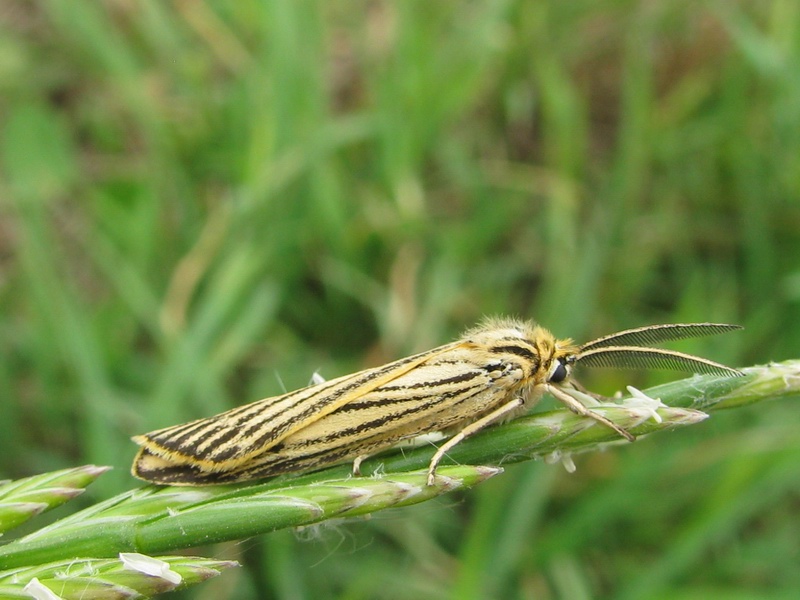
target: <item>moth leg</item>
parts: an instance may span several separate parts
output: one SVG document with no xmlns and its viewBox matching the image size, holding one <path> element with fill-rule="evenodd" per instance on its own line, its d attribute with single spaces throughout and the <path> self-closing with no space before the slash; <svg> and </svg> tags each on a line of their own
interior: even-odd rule
<svg viewBox="0 0 800 600">
<path fill-rule="evenodd" d="M 601 395 L 591 391 L 586 388 L 581 384 L 573 379 L 568 382 L 571 387 L 580 392 L 591 397 L 599 402 L 607 402 L 611 399 L 609 397 Z"/>
<path fill-rule="evenodd" d="M 523 406 L 523 401 L 519 397 L 514 399 L 474 422 L 466 426 L 458 433 L 451 438 L 440 447 L 431 459 L 428 470 L 427 485 L 433 485 L 435 480 L 435 472 L 439 463 L 448 451 L 466 438 L 476 433 L 487 426 Z"/>
<path fill-rule="evenodd" d="M 361 463 L 369 457 L 369 455 L 359 455 L 353 460 L 352 471 L 353 476 L 361 476 L 361 470 L 360 472 Z"/>
<path fill-rule="evenodd" d="M 595 412 L 590 410 L 580 402 L 565 391 L 555 386 L 549 384 L 545 384 L 545 389 L 548 392 L 574 412 L 579 415 L 591 418 L 600 423 L 610 428 L 629 441 L 633 442 L 636 438 L 630 433 L 617 425 L 605 417 Z"/>
</svg>

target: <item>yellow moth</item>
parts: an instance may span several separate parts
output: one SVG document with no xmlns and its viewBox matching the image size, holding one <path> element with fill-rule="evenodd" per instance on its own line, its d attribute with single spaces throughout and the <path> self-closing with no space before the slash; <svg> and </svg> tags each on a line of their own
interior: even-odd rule
<svg viewBox="0 0 800 600">
<path fill-rule="evenodd" d="M 735 325 L 707 323 L 652 325 L 611 334 L 579 346 L 568 339 L 557 339 L 547 330 L 532 323 L 508 319 L 492 319 L 465 333 L 460 340 L 400 360 L 235 408 L 218 415 L 150 432 L 133 438 L 141 447 L 131 468 L 134 476 L 153 483 L 194 486 L 238 482 L 293 472 L 311 470 L 344 461 L 353 461 L 355 473 L 362 459 L 405 440 L 436 431 L 454 434 L 437 450 L 428 467 L 428 484 L 433 483 L 438 463 L 448 451 L 465 438 L 491 424 L 511 418 L 530 408 L 547 392 L 577 414 L 591 418 L 633 442 L 634 436 L 580 402 L 582 388 L 570 377 L 574 365 L 688 369 L 704 373 L 738 376 L 741 372 L 710 360 L 675 351 L 649 347 L 660 342 L 720 333 L 741 328 Z"/>
</svg>

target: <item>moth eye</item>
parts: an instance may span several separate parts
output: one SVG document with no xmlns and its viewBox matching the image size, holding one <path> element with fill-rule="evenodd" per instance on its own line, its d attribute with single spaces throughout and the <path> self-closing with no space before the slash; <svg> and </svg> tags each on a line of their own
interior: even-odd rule
<svg viewBox="0 0 800 600">
<path fill-rule="evenodd" d="M 568 375 L 568 369 L 565 363 L 564 359 L 558 359 L 557 364 L 553 368 L 550 375 L 548 381 L 554 383 L 559 383 L 565 380 Z"/>
</svg>

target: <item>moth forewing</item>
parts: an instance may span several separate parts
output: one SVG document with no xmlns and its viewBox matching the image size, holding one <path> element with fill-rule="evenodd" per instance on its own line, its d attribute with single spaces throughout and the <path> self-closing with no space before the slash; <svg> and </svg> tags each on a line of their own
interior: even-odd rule
<svg viewBox="0 0 800 600">
<path fill-rule="evenodd" d="M 142 447 L 134 461 L 132 472 L 135 476 L 153 480 L 141 467 L 144 460 L 149 465 L 155 464 L 151 454 L 173 466 L 186 465 L 202 471 L 224 472 L 249 462 L 255 457 L 269 450 L 297 431 L 309 426 L 341 406 L 414 369 L 438 353 L 446 351 L 454 344 L 450 344 L 376 368 L 363 371 L 235 408 L 217 415 L 135 436 L 133 440 Z"/>
</svg>

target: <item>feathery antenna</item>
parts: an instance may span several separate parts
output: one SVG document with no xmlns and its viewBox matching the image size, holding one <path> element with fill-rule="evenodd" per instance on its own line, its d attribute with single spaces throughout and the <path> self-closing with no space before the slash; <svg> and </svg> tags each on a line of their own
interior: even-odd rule
<svg viewBox="0 0 800 600">
<path fill-rule="evenodd" d="M 711 335 L 742 329 L 739 325 L 708 323 L 676 324 L 655 325 L 626 330 L 596 339 L 581 346 L 575 360 L 582 365 L 602 367 L 645 368 L 653 368 L 683 370 L 694 370 L 701 373 L 734 376 L 742 376 L 742 372 L 711 360 L 672 350 L 644 347 L 666 341 Z"/>
<path fill-rule="evenodd" d="M 690 324 L 674 324 L 652 325 L 622 331 L 598 338 L 581 346 L 581 351 L 610 346 L 651 346 L 663 342 L 712 335 L 743 329 L 740 325 L 709 323 L 694 323 Z"/>
</svg>

